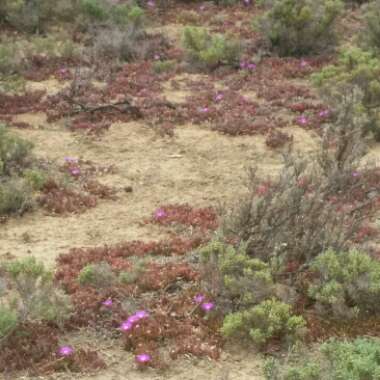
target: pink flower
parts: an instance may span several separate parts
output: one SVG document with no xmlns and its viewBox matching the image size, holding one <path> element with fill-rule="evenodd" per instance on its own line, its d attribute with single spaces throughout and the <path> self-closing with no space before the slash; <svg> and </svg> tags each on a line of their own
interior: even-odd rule
<svg viewBox="0 0 380 380">
<path fill-rule="evenodd" d="M 206 312 L 208 312 L 212 310 L 213 308 L 214 310 L 215 304 L 211 302 L 201 303 L 201 308 Z"/>
<path fill-rule="evenodd" d="M 75 167 L 76 168 L 71 168 L 70 171 L 71 174 L 75 176 L 79 176 L 81 172 L 79 168 Z"/>
<path fill-rule="evenodd" d="M 152 358 L 151 357 L 149 354 L 144 353 L 142 354 L 136 355 L 136 357 L 135 358 L 138 363 L 140 363 L 144 364 L 150 362 Z"/>
<path fill-rule="evenodd" d="M 206 6 L 205 5 L 201 5 L 199 8 L 200 11 L 204 11 L 206 8 Z"/>
<path fill-rule="evenodd" d="M 297 122 L 301 125 L 307 125 L 308 123 L 308 118 L 307 120 L 306 116 L 302 115 L 301 116 L 297 118 Z"/>
<path fill-rule="evenodd" d="M 250 70 L 255 70 L 256 68 L 256 64 L 254 63 L 250 63 L 247 65 L 247 69 Z"/>
<path fill-rule="evenodd" d="M 328 111 L 330 110 L 323 110 L 319 112 L 319 116 L 322 118 L 328 117 L 330 112 Z"/>
<path fill-rule="evenodd" d="M 240 63 L 240 68 L 243 69 L 247 68 L 247 63 L 248 62 L 242 61 Z"/>
<path fill-rule="evenodd" d="M 249 5 L 251 4 L 251 0 L 243 0 L 244 5 L 248 6 Z"/>
<path fill-rule="evenodd" d="M 135 315 L 133 315 L 129 317 L 128 316 L 127 322 L 131 323 L 132 324 L 133 324 L 139 321 L 142 318 L 140 318 L 134 314 Z"/>
<path fill-rule="evenodd" d="M 108 298 L 108 299 L 102 302 L 102 305 L 106 307 L 112 307 L 113 303 L 112 299 Z"/>
<path fill-rule="evenodd" d="M 200 112 L 205 113 L 206 113 L 210 110 L 209 109 L 208 107 L 204 107 L 200 109 Z"/>
<path fill-rule="evenodd" d="M 120 329 L 123 331 L 128 331 L 132 329 L 133 328 L 133 324 L 129 321 L 127 321 L 129 320 L 125 321 L 121 324 Z"/>
<path fill-rule="evenodd" d="M 58 352 L 59 356 L 63 357 L 67 357 L 72 355 L 74 353 L 74 349 L 70 346 L 63 346 L 59 348 Z"/>
<path fill-rule="evenodd" d="M 155 219 L 159 219 L 163 218 L 167 216 L 167 214 L 164 209 L 160 208 L 155 211 L 154 216 Z"/>
<path fill-rule="evenodd" d="M 353 177 L 357 177 L 361 175 L 360 174 L 358 171 L 353 171 L 352 174 Z"/>
<path fill-rule="evenodd" d="M 218 102 L 222 100 L 223 100 L 224 96 L 222 93 L 218 93 L 215 97 L 214 99 L 217 103 Z"/>
<path fill-rule="evenodd" d="M 135 315 L 138 319 L 142 319 L 147 318 L 149 317 L 149 313 L 147 311 L 143 310 L 140 310 L 136 312 Z"/>
<path fill-rule="evenodd" d="M 205 300 L 205 296 L 201 294 L 199 294 L 194 297 L 194 301 L 199 304 L 203 302 Z"/>
<path fill-rule="evenodd" d="M 159 60 L 160 59 L 160 55 L 159 54 L 155 54 L 154 57 L 155 60 Z"/>
<path fill-rule="evenodd" d="M 303 67 L 301 68 L 308 66 L 308 62 L 306 60 L 302 59 L 300 62 L 300 67 Z"/>
<path fill-rule="evenodd" d="M 147 3 L 148 6 L 150 7 L 154 7 L 155 6 L 155 2 L 153 0 L 149 0 Z"/>
</svg>

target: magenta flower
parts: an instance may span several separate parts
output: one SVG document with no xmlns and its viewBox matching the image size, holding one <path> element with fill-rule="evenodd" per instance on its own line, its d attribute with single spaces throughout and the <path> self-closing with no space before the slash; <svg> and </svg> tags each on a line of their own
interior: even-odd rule
<svg viewBox="0 0 380 380">
<path fill-rule="evenodd" d="M 155 54 L 154 57 L 155 60 L 159 60 L 160 59 L 160 55 L 159 54 Z"/>
<path fill-rule="evenodd" d="M 194 297 L 194 301 L 199 304 L 203 302 L 205 300 L 205 296 L 201 294 L 199 294 Z"/>
<path fill-rule="evenodd" d="M 361 175 L 360 174 L 358 171 L 353 171 L 352 174 L 353 177 L 357 177 Z"/>
<path fill-rule="evenodd" d="M 247 64 L 247 69 L 250 70 L 255 70 L 256 68 L 256 64 L 254 63 L 251 63 Z"/>
<path fill-rule="evenodd" d="M 155 6 L 155 2 L 153 0 L 149 0 L 147 3 L 148 6 L 150 7 L 154 7 Z"/>
<path fill-rule="evenodd" d="M 160 208 L 156 210 L 154 214 L 155 219 L 159 219 L 163 218 L 167 216 L 167 214 L 165 210 L 161 208 Z"/>
<path fill-rule="evenodd" d="M 308 123 L 308 118 L 307 120 L 306 116 L 302 115 L 301 116 L 297 118 L 297 122 L 301 125 L 307 125 Z"/>
<path fill-rule="evenodd" d="M 81 172 L 79 168 L 71 168 L 70 171 L 71 174 L 75 176 L 81 175 L 80 174 Z"/>
<path fill-rule="evenodd" d="M 133 327 L 133 322 L 132 324 L 129 320 L 125 321 L 121 324 L 120 329 L 123 331 L 130 331 Z"/>
<path fill-rule="evenodd" d="M 251 4 L 251 0 L 243 0 L 244 5 L 248 6 L 249 5 Z"/>
<path fill-rule="evenodd" d="M 319 112 L 319 116 L 322 118 L 328 117 L 329 115 L 329 110 L 323 110 Z"/>
<path fill-rule="evenodd" d="M 133 315 L 139 319 L 149 318 L 147 317 L 149 317 L 149 313 L 148 312 L 144 310 L 139 310 L 141 311 L 138 311 Z"/>
<path fill-rule="evenodd" d="M 206 113 L 210 110 L 209 109 L 208 107 L 204 107 L 200 109 L 200 112 L 202 113 Z"/>
<path fill-rule="evenodd" d="M 222 93 L 218 93 L 215 97 L 214 99 L 217 103 L 218 102 L 222 100 L 223 100 L 224 96 Z"/>
<path fill-rule="evenodd" d="M 308 62 L 306 60 L 302 59 L 300 63 L 300 67 L 304 67 L 308 66 Z"/>
<path fill-rule="evenodd" d="M 142 318 L 140 318 L 134 314 L 135 315 L 130 315 L 132 316 L 128 317 L 127 322 L 131 323 L 132 324 L 133 324 L 139 321 Z"/>
<path fill-rule="evenodd" d="M 144 364 L 150 362 L 152 358 L 151 357 L 149 354 L 144 353 L 142 354 L 136 355 L 136 357 L 135 357 L 137 362 L 140 363 Z"/>
<path fill-rule="evenodd" d="M 108 298 L 108 299 L 102 302 L 102 305 L 106 307 L 112 307 L 113 303 L 112 299 Z"/>
<path fill-rule="evenodd" d="M 59 348 L 58 352 L 59 356 L 63 357 L 67 357 L 71 356 L 74 352 L 74 349 L 70 346 L 63 346 Z"/>
<path fill-rule="evenodd" d="M 199 8 L 200 11 L 204 11 L 206 8 L 206 6 L 205 5 L 201 5 Z"/>
<path fill-rule="evenodd" d="M 212 310 L 213 308 L 214 310 L 215 304 L 211 302 L 201 303 L 201 308 L 206 312 L 208 312 Z"/>
</svg>

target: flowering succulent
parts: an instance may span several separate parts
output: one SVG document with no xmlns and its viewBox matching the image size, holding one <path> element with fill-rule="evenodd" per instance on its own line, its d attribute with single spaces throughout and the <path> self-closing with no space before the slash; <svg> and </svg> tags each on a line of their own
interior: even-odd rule
<svg viewBox="0 0 380 380">
<path fill-rule="evenodd" d="M 297 123 L 303 126 L 303 125 L 307 125 L 308 124 L 308 120 L 306 116 L 304 115 L 302 115 L 297 118 Z"/>
<path fill-rule="evenodd" d="M 145 364 L 151 361 L 151 355 L 150 355 L 146 353 L 141 353 L 143 354 L 137 354 L 135 358 L 138 363 L 141 364 Z"/>
<path fill-rule="evenodd" d="M 199 304 L 200 304 L 205 300 L 205 296 L 203 294 L 199 294 L 194 297 L 194 301 Z"/>
<path fill-rule="evenodd" d="M 208 312 L 214 309 L 215 305 L 213 302 L 204 302 L 206 303 L 202 303 L 201 306 L 202 310 L 205 310 L 203 311 Z"/>
<path fill-rule="evenodd" d="M 58 351 L 59 356 L 63 357 L 67 357 L 71 356 L 74 352 L 74 349 L 70 346 L 61 346 Z"/>
<path fill-rule="evenodd" d="M 128 321 L 125 321 L 121 324 L 120 329 L 123 331 L 130 331 L 133 327 L 133 323 L 127 320 Z"/>
<path fill-rule="evenodd" d="M 102 302 L 102 305 L 109 308 L 110 307 L 112 307 L 113 303 L 112 299 L 109 298 L 107 299 L 106 300 Z"/>
<path fill-rule="evenodd" d="M 167 216 L 167 214 L 165 210 L 161 208 L 160 208 L 156 210 L 154 214 L 154 218 L 158 220 L 159 219 L 161 219 Z"/>
</svg>

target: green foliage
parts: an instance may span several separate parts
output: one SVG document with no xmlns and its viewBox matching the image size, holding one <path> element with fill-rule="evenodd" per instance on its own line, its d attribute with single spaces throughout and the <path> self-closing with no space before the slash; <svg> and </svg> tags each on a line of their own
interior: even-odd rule
<svg viewBox="0 0 380 380">
<path fill-rule="evenodd" d="M 0 180 L 0 215 L 7 215 L 16 213 L 21 214 L 32 207 L 33 203 L 31 193 L 31 189 L 26 182 L 22 179 L 17 178 L 15 179 Z"/>
<path fill-rule="evenodd" d="M 34 169 L 27 169 L 23 172 L 23 176 L 28 184 L 35 190 L 41 190 L 44 186 L 48 179 L 45 173 L 40 170 Z"/>
<path fill-rule="evenodd" d="M 11 175 L 13 171 L 18 171 L 25 166 L 30 158 L 30 153 L 33 145 L 29 142 L 18 137 L 8 132 L 4 125 L 0 125 L 0 175 Z"/>
<path fill-rule="evenodd" d="M 200 253 L 201 259 L 206 268 L 206 273 L 212 271 L 213 273 L 218 275 L 220 289 L 216 290 L 225 299 L 229 300 L 235 305 L 246 307 L 256 304 L 273 294 L 273 281 L 270 268 L 268 264 L 259 259 L 249 257 L 246 251 L 246 246 L 243 244 L 236 248 L 219 240 L 214 240 L 200 249 Z M 212 279 L 206 274 L 205 280 Z"/>
<path fill-rule="evenodd" d="M 221 65 L 233 65 L 238 63 L 240 58 L 241 52 L 240 44 L 238 42 L 220 34 L 216 34 L 210 35 L 206 29 L 198 27 L 186 27 L 183 34 L 183 45 L 186 50 L 187 57 L 190 62 L 200 66 L 202 68 L 213 69 Z"/>
<path fill-rule="evenodd" d="M 366 312 L 370 310 L 374 312 L 380 311 L 380 307 L 377 301 L 380 296 L 380 262 L 371 258 L 369 255 L 357 251 L 343 252 L 336 252 L 332 250 L 328 250 L 317 257 L 311 265 L 311 269 L 318 274 L 318 278 L 310 288 L 309 291 L 310 296 L 329 312 L 338 317 L 345 318 L 355 315 L 359 312 Z"/>
<path fill-rule="evenodd" d="M 146 266 L 146 261 L 142 259 L 135 262 L 132 269 L 127 272 L 124 271 L 119 274 L 119 281 L 124 284 L 132 284 L 136 282 L 140 276 L 144 273 Z"/>
<path fill-rule="evenodd" d="M 71 307 L 69 299 L 62 291 L 54 286 L 52 272 L 47 270 L 42 262 L 38 262 L 33 256 L 27 258 L 9 262 L 4 265 L 5 272 L 9 275 L 12 289 L 16 294 L 16 296 L 12 303 L 12 305 L 17 313 L 19 321 L 23 322 L 27 320 L 38 321 L 44 320 L 47 321 L 52 321 L 58 324 L 62 324 L 64 320 L 70 316 Z"/>
<path fill-rule="evenodd" d="M 108 13 L 104 1 L 98 0 L 81 0 L 80 3 L 80 10 L 83 14 L 84 16 L 89 18 L 92 21 L 104 21 L 108 19 Z"/>
<path fill-rule="evenodd" d="M 358 338 L 353 341 L 345 341 L 331 340 L 321 345 L 316 352 L 302 353 L 292 353 L 282 361 L 276 360 L 272 358 L 266 361 L 264 371 L 266 380 L 372 380 L 376 380 L 380 379 L 380 340 L 377 338 Z"/>
<path fill-rule="evenodd" d="M 82 286 L 89 285 L 93 286 L 97 288 L 108 287 L 115 283 L 116 279 L 115 275 L 112 270 L 111 266 L 107 262 L 102 262 L 97 264 L 90 264 L 85 266 L 80 272 L 78 276 L 78 281 Z"/>
<path fill-rule="evenodd" d="M 159 74 L 172 71 L 174 69 L 175 65 L 175 61 L 171 60 L 167 60 L 163 61 L 158 61 L 154 62 L 153 66 L 153 70 L 158 74 Z"/>
<path fill-rule="evenodd" d="M 324 50 L 335 43 L 334 23 L 337 17 L 340 13 L 342 9 L 342 4 L 340 0 L 322 0 L 318 1 L 310 0 L 267 0 L 265 3 L 269 9 L 263 16 L 258 19 L 256 26 L 263 34 L 267 39 L 273 49 L 283 56 L 300 56 L 319 52 Z"/>
<path fill-rule="evenodd" d="M 262 302 L 254 307 L 243 311 L 229 314 L 225 317 L 222 328 L 222 334 L 226 337 L 244 337 L 249 336 L 255 344 L 259 346 L 263 345 L 273 338 L 284 338 L 292 340 L 299 335 L 306 324 L 303 318 L 299 316 L 292 315 L 290 306 L 273 298 Z"/>
<path fill-rule="evenodd" d="M 354 94 L 357 99 L 357 112 L 365 114 L 369 120 L 364 127 L 364 132 L 372 132 L 376 140 L 380 140 L 380 58 L 377 58 L 374 54 L 355 47 L 343 50 L 339 58 L 337 65 L 330 65 L 322 69 L 322 71 L 313 75 L 312 78 L 315 84 L 321 88 L 323 93 L 330 99 L 342 99 L 347 93 Z"/>
<path fill-rule="evenodd" d="M 17 313 L 9 308 L 2 306 L 0 306 L 0 339 L 4 337 L 5 336 L 17 326 L 18 322 Z"/>
<path fill-rule="evenodd" d="M 377 54 L 380 54 L 380 21 L 379 23 L 380 17 L 380 0 L 373 0 L 368 6 L 365 16 L 366 23 L 366 27 L 363 34 L 369 48 L 373 49 Z"/>
</svg>

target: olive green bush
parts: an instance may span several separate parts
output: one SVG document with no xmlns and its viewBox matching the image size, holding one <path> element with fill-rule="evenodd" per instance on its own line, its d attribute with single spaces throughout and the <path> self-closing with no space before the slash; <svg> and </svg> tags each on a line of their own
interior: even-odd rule
<svg viewBox="0 0 380 380">
<path fill-rule="evenodd" d="M 225 317 L 221 331 L 225 337 L 238 337 L 243 338 L 248 336 L 259 347 L 264 345 L 269 339 L 276 338 L 286 339 L 292 342 L 297 336 L 301 337 L 306 324 L 304 320 L 301 316 L 296 316 L 292 314 L 290 306 L 275 299 L 268 299 L 253 307 L 242 311 L 229 314 Z"/>
<path fill-rule="evenodd" d="M 311 265 L 310 269 L 316 274 L 316 278 L 309 290 L 309 295 L 316 300 L 319 310 L 341 319 L 349 318 L 368 312 L 375 313 L 380 311 L 380 307 L 377 301 L 380 296 L 380 262 L 370 257 L 368 254 L 356 251 L 342 252 L 336 252 L 332 250 L 328 250 L 317 257 Z"/>
<path fill-rule="evenodd" d="M 50 321 L 60 325 L 70 316 L 71 306 L 68 296 L 64 294 L 62 290 L 56 287 L 53 282 L 53 273 L 47 270 L 42 262 L 38 262 L 33 256 L 26 258 L 8 262 L 3 265 L 3 269 L 9 280 L 11 291 L 8 297 L 8 304 L 13 313 L 16 312 L 18 322 L 33 321 Z"/>
<path fill-rule="evenodd" d="M 309 0 L 268 0 L 263 3 L 269 10 L 255 21 L 255 27 L 258 28 L 267 40 L 271 48 L 282 56 L 299 56 L 323 52 L 335 45 L 336 37 L 334 29 L 336 20 L 342 9 L 342 4 L 340 0 L 323 0 L 319 1 Z"/>
<path fill-rule="evenodd" d="M 341 103 L 348 94 L 357 101 L 353 106 L 357 112 L 365 115 L 368 119 L 367 123 L 363 126 L 363 132 L 369 132 L 373 134 L 376 140 L 380 140 L 380 58 L 376 57 L 372 52 L 365 51 L 356 47 L 352 47 L 341 52 L 337 65 L 330 65 L 322 69 L 319 73 L 313 74 L 312 79 L 315 85 L 321 89 L 323 95 L 335 103 Z"/>
<path fill-rule="evenodd" d="M 186 27 L 183 34 L 183 45 L 186 52 L 187 60 L 194 65 L 204 69 L 214 69 L 222 65 L 236 65 L 240 61 L 241 49 L 239 42 L 220 34 L 209 34 L 206 29 L 199 27 Z"/>
<path fill-rule="evenodd" d="M 105 262 L 94 264 L 89 264 L 84 267 L 80 272 L 78 276 L 78 281 L 82 286 L 87 285 L 93 286 L 97 288 L 108 287 L 114 284 L 117 280 L 116 276 L 113 272 L 111 266 Z"/>
<path fill-rule="evenodd" d="M 369 3 L 365 16 L 366 26 L 364 30 L 363 36 L 369 48 L 374 50 L 377 55 L 380 55 L 380 21 L 379 23 L 380 17 L 380 0 L 374 0 Z"/>
<path fill-rule="evenodd" d="M 380 377 L 380 340 L 377 338 L 358 338 L 352 341 L 341 341 L 333 339 L 319 346 L 317 350 L 304 353 L 300 350 L 296 350 L 292 352 L 283 360 L 277 360 L 272 358 L 267 360 L 264 367 L 265 378 L 268 380 L 344 380 L 378 380 Z"/>
</svg>

